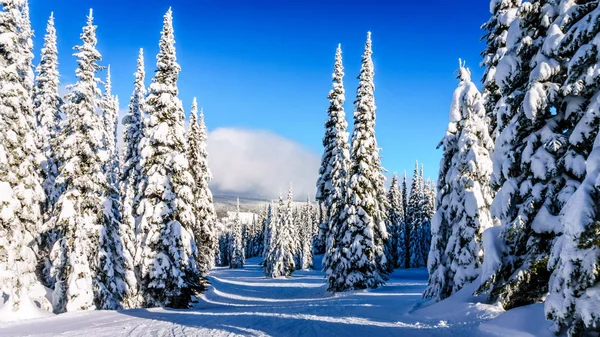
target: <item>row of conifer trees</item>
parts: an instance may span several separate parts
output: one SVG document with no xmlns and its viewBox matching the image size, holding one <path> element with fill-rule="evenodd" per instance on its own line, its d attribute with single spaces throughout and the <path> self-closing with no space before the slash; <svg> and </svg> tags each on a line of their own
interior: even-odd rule
<svg viewBox="0 0 600 337">
<path fill-rule="evenodd" d="M 444 299 L 472 282 L 478 281 L 477 294 L 488 294 L 490 302 L 498 302 L 506 309 L 544 301 L 547 318 L 554 321 L 554 330 L 576 336 L 600 330 L 600 298 L 595 294 L 599 283 L 600 245 L 598 241 L 600 218 L 600 151 L 599 76 L 598 39 L 600 35 L 600 2 L 564 0 L 492 0 L 490 6 L 492 16 L 483 26 L 487 46 L 483 53 L 485 71 L 481 93 L 473 83 L 468 69 L 461 63 L 459 71 L 459 86 L 454 93 L 448 128 L 442 143 L 444 154 L 439 175 L 437 208 L 432 227 L 432 242 L 428 265 L 430 277 L 425 297 Z"/>
<path fill-rule="evenodd" d="M 432 183 L 424 181 L 422 170 L 416 165 L 411 188 L 408 192 L 406 176 L 401 190 L 395 175 L 390 188 L 387 192 L 384 185 L 385 181 L 375 134 L 374 66 L 372 60 L 372 49 L 371 34 L 368 33 L 362 61 L 356 98 L 354 102 L 354 126 L 350 144 L 348 140 L 347 123 L 344 109 L 345 93 L 343 82 L 344 73 L 341 46 L 336 49 L 332 89 L 328 95 L 330 103 L 323 141 L 324 150 L 320 167 L 316 198 L 320 209 L 320 224 L 315 246 L 316 253 L 324 253 L 323 266 L 330 291 L 341 291 L 376 287 L 384 283 L 389 273 L 395 268 L 424 267 L 426 263 L 430 244 L 430 225 L 435 207 L 435 191 Z"/>
<path fill-rule="evenodd" d="M 24 0 L 3 0 L 0 15 L 0 48 L 4 51 L 0 56 L 0 261 L 2 272 L 0 288 L 9 297 L 5 304 L 18 311 L 32 301 L 42 308 L 59 313 L 74 310 L 127 308 L 161 306 L 188 307 L 193 295 L 205 288 L 204 275 L 213 266 L 217 244 L 212 196 L 208 186 L 210 178 L 207 162 L 206 139 L 207 135 L 202 112 L 197 120 L 197 104 L 193 102 L 189 131 L 184 128 L 184 110 L 178 96 L 177 80 L 180 68 L 177 62 L 171 9 L 165 15 L 154 77 L 150 86 L 146 88 L 143 52 L 139 54 L 133 93 L 124 123 L 124 147 L 121 157 L 117 149 L 118 98 L 112 95 L 109 69 L 102 94 L 97 73 L 105 68 L 99 64 L 102 58 L 97 48 L 96 30 L 91 10 L 81 34 L 81 44 L 74 48 L 77 61 L 76 80 L 63 99 L 59 94 L 59 81 L 57 39 L 53 15 L 49 19 L 36 77 L 33 71 L 33 46 L 28 3 Z M 44 297 L 49 287 L 52 298 Z"/>
</svg>

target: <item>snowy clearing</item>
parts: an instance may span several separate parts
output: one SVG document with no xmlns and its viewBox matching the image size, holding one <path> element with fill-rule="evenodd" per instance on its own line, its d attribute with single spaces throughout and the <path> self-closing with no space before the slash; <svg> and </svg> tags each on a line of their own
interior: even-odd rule
<svg viewBox="0 0 600 337">
<path fill-rule="evenodd" d="M 421 294 L 427 283 L 427 271 L 423 269 L 397 270 L 392 274 L 387 286 L 374 290 L 331 294 L 326 292 L 322 271 L 296 271 L 291 278 L 268 279 L 263 276 L 259 258 L 248 259 L 245 269 L 216 268 L 209 277 L 211 286 L 192 310 L 144 309 L 116 311 L 100 311 L 74 312 L 52 317 L 0 325 L 0 336 L 122 336 L 378 336 L 499 336 L 508 334 L 512 336 L 552 335 L 545 328 L 550 324 L 543 320 L 543 312 L 541 304 L 522 308 L 502 314 L 503 310 L 495 306 L 476 303 L 468 293 L 469 287 L 447 301 L 415 309 L 421 301 Z M 317 256 L 315 261 L 319 268 L 322 256 Z M 524 316 L 522 310 L 530 311 Z"/>
</svg>

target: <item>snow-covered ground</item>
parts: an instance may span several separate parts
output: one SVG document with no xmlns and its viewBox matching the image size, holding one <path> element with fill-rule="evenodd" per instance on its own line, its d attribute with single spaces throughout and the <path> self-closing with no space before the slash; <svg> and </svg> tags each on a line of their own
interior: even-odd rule
<svg viewBox="0 0 600 337">
<path fill-rule="evenodd" d="M 426 269 L 398 270 L 394 272 L 386 286 L 375 290 L 351 292 L 333 295 L 326 292 L 322 273 L 318 271 L 296 271 L 290 279 L 266 279 L 259 264 L 260 258 L 248 259 L 245 269 L 218 268 L 208 277 L 212 285 L 192 310 L 142 309 L 118 311 L 97 311 L 69 313 L 57 316 L 0 325 L 0 336 L 127 336 L 368 336 L 552 336 L 546 328 L 550 325 L 543 319 L 543 308 L 540 304 L 509 311 L 505 313 L 498 307 L 477 303 L 477 299 L 469 295 L 469 286 L 448 300 L 432 305 L 420 304 L 421 294 L 427 283 Z M 320 255 L 316 262 L 320 265 Z"/>
</svg>

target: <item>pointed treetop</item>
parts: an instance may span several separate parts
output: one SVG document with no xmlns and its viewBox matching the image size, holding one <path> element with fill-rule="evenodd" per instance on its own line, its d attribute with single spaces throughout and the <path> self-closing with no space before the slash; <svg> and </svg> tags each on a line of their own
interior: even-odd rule
<svg viewBox="0 0 600 337">
<path fill-rule="evenodd" d="M 88 26 L 94 25 L 93 24 L 93 9 L 91 8 L 90 7 L 89 14 L 87 17 L 88 21 L 87 22 Z"/>
<path fill-rule="evenodd" d="M 139 50 L 137 62 L 138 69 L 144 69 L 144 50 L 145 49 L 141 48 Z"/>
<path fill-rule="evenodd" d="M 237 197 L 237 207 L 236 205 L 237 209 L 237 213 L 241 212 L 240 211 L 240 204 L 239 197 Z"/>
<path fill-rule="evenodd" d="M 461 81 L 468 82 L 472 81 L 471 80 L 471 74 L 470 70 L 466 67 L 466 62 L 463 60 L 459 58 L 459 69 L 457 70 L 458 74 L 457 78 Z"/>
<path fill-rule="evenodd" d="M 198 109 L 196 96 L 195 98 L 194 96 L 192 104 L 190 117 L 191 119 L 190 127 L 197 121 Z"/>
</svg>

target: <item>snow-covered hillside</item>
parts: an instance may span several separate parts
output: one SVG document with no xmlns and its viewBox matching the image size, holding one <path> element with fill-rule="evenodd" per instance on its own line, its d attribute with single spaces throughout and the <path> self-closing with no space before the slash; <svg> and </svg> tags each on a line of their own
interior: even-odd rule
<svg viewBox="0 0 600 337">
<path fill-rule="evenodd" d="M 0 325 L 0 336 L 111 336 L 230 336 L 234 335 L 255 336 L 479 336 L 550 336 L 540 305 L 518 309 L 520 315 L 514 310 L 504 314 L 501 308 L 477 303 L 465 291 L 437 304 L 415 310 L 421 300 L 421 294 L 427 283 L 427 273 L 425 269 L 395 270 L 385 287 L 367 291 L 357 291 L 335 294 L 327 293 L 322 273 L 318 271 L 296 271 L 291 278 L 266 279 L 259 264 L 260 258 L 248 259 L 245 269 L 216 268 L 208 277 L 212 285 L 191 310 L 139 309 L 116 311 L 93 311 L 68 313 L 53 317 Z M 315 262 L 320 269 L 321 256 L 317 256 Z"/>
</svg>

